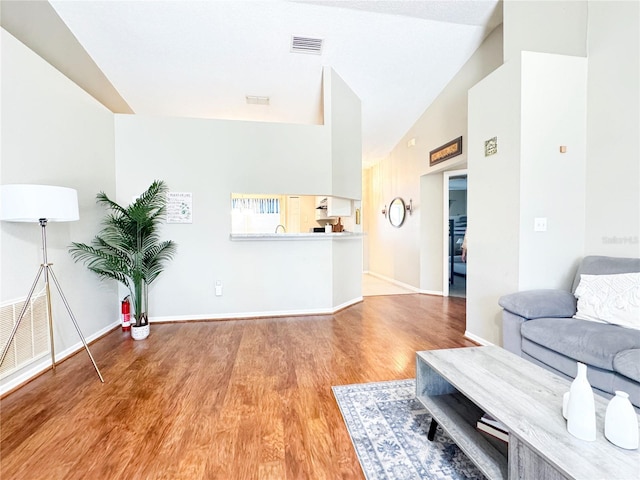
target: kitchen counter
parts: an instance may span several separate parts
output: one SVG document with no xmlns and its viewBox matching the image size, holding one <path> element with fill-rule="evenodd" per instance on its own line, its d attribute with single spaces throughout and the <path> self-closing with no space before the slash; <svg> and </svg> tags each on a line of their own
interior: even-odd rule
<svg viewBox="0 0 640 480">
<path fill-rule="evenodd" d="M 288 241 L 315 240 L 335 240 L 361 238 L 363 237 L 363 233 L 346 232 L 326 233 L 325 232 L 313 233 L 308 232 L 306 233 L 262 233 L 238 234 L 230 234 L 230 240 L 235 241 L 280 241 L 284 240 Z"/>
</svg>

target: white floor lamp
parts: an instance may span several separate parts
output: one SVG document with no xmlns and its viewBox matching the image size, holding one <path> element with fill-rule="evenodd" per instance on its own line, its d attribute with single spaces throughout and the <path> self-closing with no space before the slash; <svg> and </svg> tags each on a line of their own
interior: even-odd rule
<svg viewBox="0 0 640 480">
<path fill-rule="evenodd" d="M 40 277 L 44 275 L 49 329 L 52 369 L 56 368 L 50 286 L 50 278 L 56 287 L 79 336 L 100 379 L 104 383 L 103 378 L 89 349 L 85 339 L 49 262 L 47 256 L 46 229 L 48 222 L 62 222 L 75 221 L 79 220 L 77 193 L 74 189 L 56 186 L 15 184 L 0 186 L 0 220 L 10 222 L 26 222 L 39 223 L 41 227 L 42 243 L 42 256 L 43 260 L 23 307 L 0 357 L 0 365 L 3 363 L 20 324 L 26 312 L 32 296 Z"/>
</svg>

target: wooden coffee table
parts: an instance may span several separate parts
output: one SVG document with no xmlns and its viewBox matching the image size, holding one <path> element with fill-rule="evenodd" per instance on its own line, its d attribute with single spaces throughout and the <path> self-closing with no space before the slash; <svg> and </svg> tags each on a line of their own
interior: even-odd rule
<svg viewBox="0 0 640 480">
<path fill-rule="evenodd" d="M 489 479 L 549 479 L 564 478 L 587 479 L 640 479 L 640 451 L 626 450 L 613 445 L 604 438 L 604 417 L 608 400 L 596 394 L 597 439 L 593 442 L 582 441 L 569 434 L 561 411 L 563 394 L 569 390 L 570 382 L 499 347 L 489 346 L 417 352 L 416 395 L 438 424 Z M 495 443 L 476 429 L 476 423 L 484 411 L 504 424 L 509 432 L 508 450 L 497 448 Z"/>
</svg>

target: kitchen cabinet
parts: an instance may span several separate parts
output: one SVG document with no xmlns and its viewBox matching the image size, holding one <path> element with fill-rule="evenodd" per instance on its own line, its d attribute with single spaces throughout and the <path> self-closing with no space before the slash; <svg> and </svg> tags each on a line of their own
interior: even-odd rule
<svg viewBox="0 0 640 480">
<path fill-rule="evenodd" d="M 329 219 L 339 217 L 346 217 L 351 216 L 352 206 L 352 201 L 353 200 L 339 197 L 323 196 L 316 196 L 316 220 Z"/>
</svg>

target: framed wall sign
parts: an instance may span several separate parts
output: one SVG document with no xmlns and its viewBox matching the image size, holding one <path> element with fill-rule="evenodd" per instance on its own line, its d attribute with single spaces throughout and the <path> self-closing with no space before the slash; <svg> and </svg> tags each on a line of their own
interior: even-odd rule
<svg viewBox="0 0 640 480">
<path fill-rule="evenodd" d="M 461 136 L 445 144 L 438 148 L 431 151 L 429 159 L 431 166 L 435 165 L 441 162 L 461 154 L 462 152 L 462 136 Z"/>
<path fill-rule="evenodd" d="M 170 223 L 187 224 L 192 223 L 192 192 L 167 192 L 166 219 L 166 223 Z"/>
</svg>

